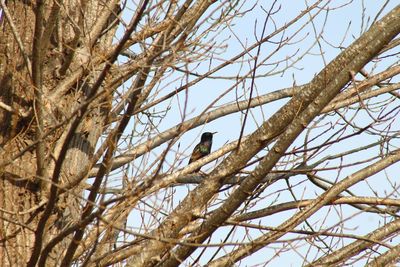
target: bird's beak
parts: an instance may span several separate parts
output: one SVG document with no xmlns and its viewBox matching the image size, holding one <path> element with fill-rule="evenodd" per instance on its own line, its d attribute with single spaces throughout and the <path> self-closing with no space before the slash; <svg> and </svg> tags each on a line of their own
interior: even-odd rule
<svg viewBox="0 0 400 267">
<path fill-rule="evenodd" d="M 212 132 L 213 135 L 219 132 Z"/>
</svg>

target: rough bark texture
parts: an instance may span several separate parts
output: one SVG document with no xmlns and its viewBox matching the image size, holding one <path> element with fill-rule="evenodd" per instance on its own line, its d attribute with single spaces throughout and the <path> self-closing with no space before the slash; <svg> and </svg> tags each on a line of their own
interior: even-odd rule
<svg viewBox="0 0 400 267">
<path fill-rule="evenodd" d="M 54 170 L 54 164 L 64 140 L 69 123 L 63 123 L 79 105 L 84 98 L 86 88 L 90 88 L 91 80 L 96 77 L 96 71 L 92 72 L 92 76 L 84 81 L 77 80 L 67 93 L 53 102 L 48 100 L 48 95 L 57 90 L 58 83 L 69 74 L 87 62 L 91 50 L 104 48 L 110 46 L 113 32 L 109 32 L 92 47 L 86 47 L 90 42 L 89 36 L 83 32 L 92 29 L 98 17 L 106 7 L 98 1 L 87 1 L 83 7 L 81 1 L 63 1 L 61 8 L 56 1 L 36 1 L 8 1 L 7 7 L 16 31 L 12 27 L 3 14 L 0 26 L 0 100 L 12 108 L 12 112 L 0 109 L 0 145 L 1 149 L 0 158 L 1 163 L 13 162 L 1 168 L 1 184 L 0 189 L 1 209 L 0 231 L 1 235 L 0 266 L 24 266 L 29 259 L 35 239 L 35 229 L 48 197 L 49 187 L 49 180 Z M 102 105 L 93 106 L 74 134 L 69 146 L 60 175 L 61 184 L 80 183 L 80 174 L 89 168 L 89 163 L 104 122 L 106 109 L 103 101 Z M 73 195 L 82 195 L 82 186 L 75 186 L 71 193 L 60 197 L 45 227 L 45 242 L 51 239 L 66 225 L 79 219 L 79 198 Z M 30 59 L 30 63 L 41 65 L 33 67 L 39 70 L 39 75 L 43 82 L 40 89 L 36 87 L 28 67 L 25 63 L 23 53 Z M 45 172 L 40 175 L 37 169 L 37 151 L 32 144 L 40 143 L 44 144 Z M 35 90 L 40 91 L 45 97 L 40 106 L 43 110 L 43 116 L 38 119 L 37 112 L 38 105 L 35 99 Z M 35 61 L 32 50 L 35 36 L 42 41 L 39 48 L 42 57 Z M 35 33 L 36 16 L 42 3 L 44 27 L 38 26 Z M 53 250 L 51 257 L 55 264 L 65 249 L 61 246 Z M 42 130 L 46 136 L 44 141 L 37 138 L 38 120 L 41 120 Z M 77 47 L 86 48 L 87 54 L 73 52 Z M 24 52 L 16 41 L 15 34 L 20 36 L 23 46 Z M 68 20 L 72 20 L 77 25 L 75 29 Z M 22 156 L 14 157 L 25 150 Z M 82 10 L 76 7 L 81 6 Z"/>
</svg>

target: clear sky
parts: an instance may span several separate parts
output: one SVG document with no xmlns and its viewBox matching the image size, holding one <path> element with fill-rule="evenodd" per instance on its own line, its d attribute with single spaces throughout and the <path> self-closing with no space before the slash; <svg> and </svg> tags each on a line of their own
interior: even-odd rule
<svg viewBox="0 0 400 267">
<path fill-rule="evenodd" d="M 316 74 L 345 48 L 368 29 L 378 13 L 380 18 L 396 5 L 398 1 L 388 1 L 386 8 L 380 10 L 386 1 L 362 0 L 348 1 L 337 0 L 328 2 L 324 1 L 320 6 L 327 4 L 317 15 L 315 10 L 285 31 L 271 38 L 271 42 L 262 44 L 259 60 L 266 59 L 264 65 L 258 68 L 256 74 L 254 96 L 261 95 L 281 89 L 310 82 Z M 212 79 L 206 79 L 158 108 L 160 112 L 169 107 L 168 115 L 157 125 L 160 132 L 173 126 L 182 120 L 183 107 L 187 96 L 186 118 L 197 116 L 218 97 L 235 83 L 235 77 L 243 75 L 253 67 L 253 58 L 258 49 L 254 49 L 251 54 L 243 57 L 241 64 L 236 63 L 212 75 Z M 244 47 L 248 47 L 254 43 L 256 38 L 260 40 L 267 9 L 271 8 L 272 1 L 241 1 L 233 9 L 243 5 L 240 10 L 249 10 L 242 17 L 234 19 L 232 23 L 216 36 L 205 36 L 210 39 L 210 44 L 220 45 L 219 54 L 213 55 L 213 59 L 189 65 L 188 69 L 196 73 L 201 74 L 242 51 Z M 236 113 L 194 129 L 183 135 L 173 148 L 168 160 L 172 162 L 176 151 L 183 154 L 181 164 L 175 168 L 186 166 L 190 153 L 202 132 L 209 131 L 219 131 L 215 136 L 213 148 L 215 150 L 227 143 L 237 139 L 243 122 L 243 113 Z M 339 216 L 353 216 L 357 217 L 346 225 L 349 233 L 363 234 L 368 232 L 379 223 L 379 217 L 372 217 L 365 213 L 360 215 L 354 209 L 344 208 L 333 210 L 329 208 L 312 218 L 316 221 L 322 218 L 328 219 L 326 225 L 337 224 Z M 265 35 L 271 34 L 275 27 L 281 27 L 315 1 L 286 0 L 277 2 L 274 9 L 276 13 L 267 23 Z M 250 134 L 287 101 L 283 100 L 253 109 L 246 124 L 245 133 Z M 276 256 L 268 266 L 299 266 L 303 264 L 302 256 L 310 252 L 304 242 L 301 248 L 297 247 L 293 252 L 282 257 Z M 211 110 L 227 103 L 233 103 L 238 97 L 242 100 L 248 98 L 251 80 L 247 79 L 231 90 L 208 110 Z M 197 78 L 193 76 L 185 77 L 181 72 L 174 72 L 160 86 L 160 95 L 168 93 L 182 85 L 186 79 L 191 80 Z M 282 202 L 293 201 L 292 196 L 286 191 L 278 195 L 270 193 L 286 188 L 286 183 L 282 181 L 275 184 L 266 190 L 265 195 L 272 194 L 264 200 L 270 200 L 270 203 L 259 203 L 264 207 L 269 205 L 274 201 Z M 374 141 L 374 136 L 361 135 L 356 142 L 352 139 L 328 150 L 320 154 L 318 158 Z M 240 266 L 252 266 L 275 255 L 279 244 L 260 251 L 242 262 Z M 354 189 L 355 193 L 362 195 L 366 192 L 371 192 L 371 187 L 378 191 L 388 189 L 379 187 L 379 178 L 385 174 L 380 174 Z M 323 192 L 317 188 L 309 188 L 300 185 L 293 189 L 298 197 L 312 197 Z M 262 221 L 267 226 L 277 226 L 293 213 L 289 212 L 277 217 L 269 217 Z M 364 165 L 346 169 L 339 174 L 335 171 L 323 173 L 325 178 L 340 179 Z M 361 127 L 370 123 L 371 118 L 362 112 L 357 114 L 357 125 Z M 174 198 L 176 203 L 186 195 L 188 189 L 184 186 L 175 189 Z M 218 243 L 228 229 L 224 229 L 215 234 L 212 242 Z M 280 39 L 290 38 L 287 45 L 274 52 Z M 375 68 L 376 73 L 383 66 L 370 64 L 365 68 L 369 71 Z M 302 183 L 304 176 L 291 178 L 291 184 Z M 374 156 L 379 152 L 375 149 L 363 152 Z M 313 133 L 313 136 L 330 128 L 327 126 Z M 304 134 L 293 146 L 301 146 Z M 349 161 L 357 161 L 357 156 L 345 158 Z M 202 170 L 210 169 L 217 163 L 211 163 Z M 395 168 L 389 168 L 387 174 L 395 173 Z M 337 162 L 334 161 L 329 163 L 336 166 Z M 283 251 L 293 249 L 287 246 Z M 311 23 L 306 23 L 315 15 Z M 325 118 L 326 122 L 335 118 Z M 166 147 L 161 145 L 159 152 Z M 135 225 L 132 219 L 131 225 Z"/>
</svg>

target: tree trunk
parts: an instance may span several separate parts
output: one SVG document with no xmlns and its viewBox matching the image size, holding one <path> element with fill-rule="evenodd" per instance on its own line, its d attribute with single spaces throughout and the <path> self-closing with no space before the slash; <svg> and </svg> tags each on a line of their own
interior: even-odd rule
<svg viewBox="0 0 400 267">
<path fill-rule="evenodd" d="M 85 81 L 75 80 L 72 86 L 60 97 L 53 99 L 49 98 L 70 74 L 87 67 L 92 50 L 111 46 L 113 31 L 107 33 L 93 46 L 89 46 L 93 41 L 83 32 L 92 30 L 97 18 L 108 9 L 99 1 L 81 1 L 69 0 L 59 4 L 55 1 L 31 1 L 8 1 L 2 16 L 0 26 L 0 100 L 6 108 L 0 109 L 0 169 L 1 173 L 0 198 L 0 236 L 1 240 L 0 259 L 0 266 L 24 266 L 31 256 L 37 225 L 49 198 L 50 179 L 55 175 L 59 175 L 60 186 L 75 185 L 69 192 L 58 197 L 55 207 L 46 223 L 43 244 L 57 234 L 71 222 L 79 220 L 79 198 L 83 193 L 82 175 L 90 166 L 90 160 L 104 124 L 104 119 L 107 112 L 107 99 L 90 107 L 84 119 L 74 132 L 68 146 L 67 154 L 62 160 L 62 172 L 54 174 L 56 161 L 60 160 L 59 155 L 71 124 L 69 117 L 79 107 L 97 74 L 100 66 L 91 67 L 91 76 Z M 57 248 L 52 250 L 53 264 L 65 252 L 62 242 Z M 39 46 L 39 52 L 35 52 L 33 48 L 35 44 Z M 44 167 L 44 171 L 38 171 L 39 164 Z M 36 144 L 41 144 L 42 152 L 37 148 Z M 41 93 L 41 104 L 36 96 Z M 42 14 L 42 19 L 38 18 L 38 13 Z M 40 117 L 38 109 L 42 110 Z"/>
</svg>

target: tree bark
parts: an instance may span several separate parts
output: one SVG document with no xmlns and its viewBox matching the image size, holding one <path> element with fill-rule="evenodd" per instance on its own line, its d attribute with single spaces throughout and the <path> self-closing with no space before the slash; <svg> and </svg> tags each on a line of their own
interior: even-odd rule
<svg viewBox="0 0 400 267">
<path fill-rule="evenodd" d="M 10 1 L 2 3 L 2 8 L 9 16 L 3 14 L 0 27 L 0 101 L 11 109 L 0 109 L 0 160 L 1 164 L 0 207 L 0 231 L 1 237 L 0 266 L 22 266 L 27 263 L 33 250 L 37 225 L 48 200 L 50 187 L 49 180 L 54 173 L 54 167 L 70 125 L 69 118 L 79 107 L 98 72 L 102 65 L 96 66 L 90 77 L 84 81 L 77 80 L 74 86 L 54 103 L 47 97 L 58 89 L 58 84 L 68 77 L 68 74 L 88 63 L 91 51 L 110 47 L 115 28 L 107 33 L 92 47 L 90 36 L 83 34 L 82 30 L 86 31 L 107 25 L 96 25 L 96 18 L 107 13 L 105 18 L 111 18 L 111 9 L 98 1 L 79 1 L 69 0 L 64 2 L 50 1 Z M 96 143 L 101 133 L 107 113 L 107 101 L 110 105 L 110 98 L 91 108 L 74 133 L 68 145 L 67 155 L 63 159 L 59 186 L 70 184 L 78 184 L 69 193 L 60 196 L 44 227 L 44 243 L 59 233 L 60 229 L 79 219 L 80 202 L 76 196 L 81 196 L 84 190 L 81 174 L 88 170 Z M 65 244 L 53 250 L 47 263 L 56 264 L 65 249 Z M 74 21 L 76 28 L 71 24 L 69 20 Z M 30 65 L 25 64 L 28 58 Z M 44 148 L 39 151 L 36 147 Z"/>
</svg>

